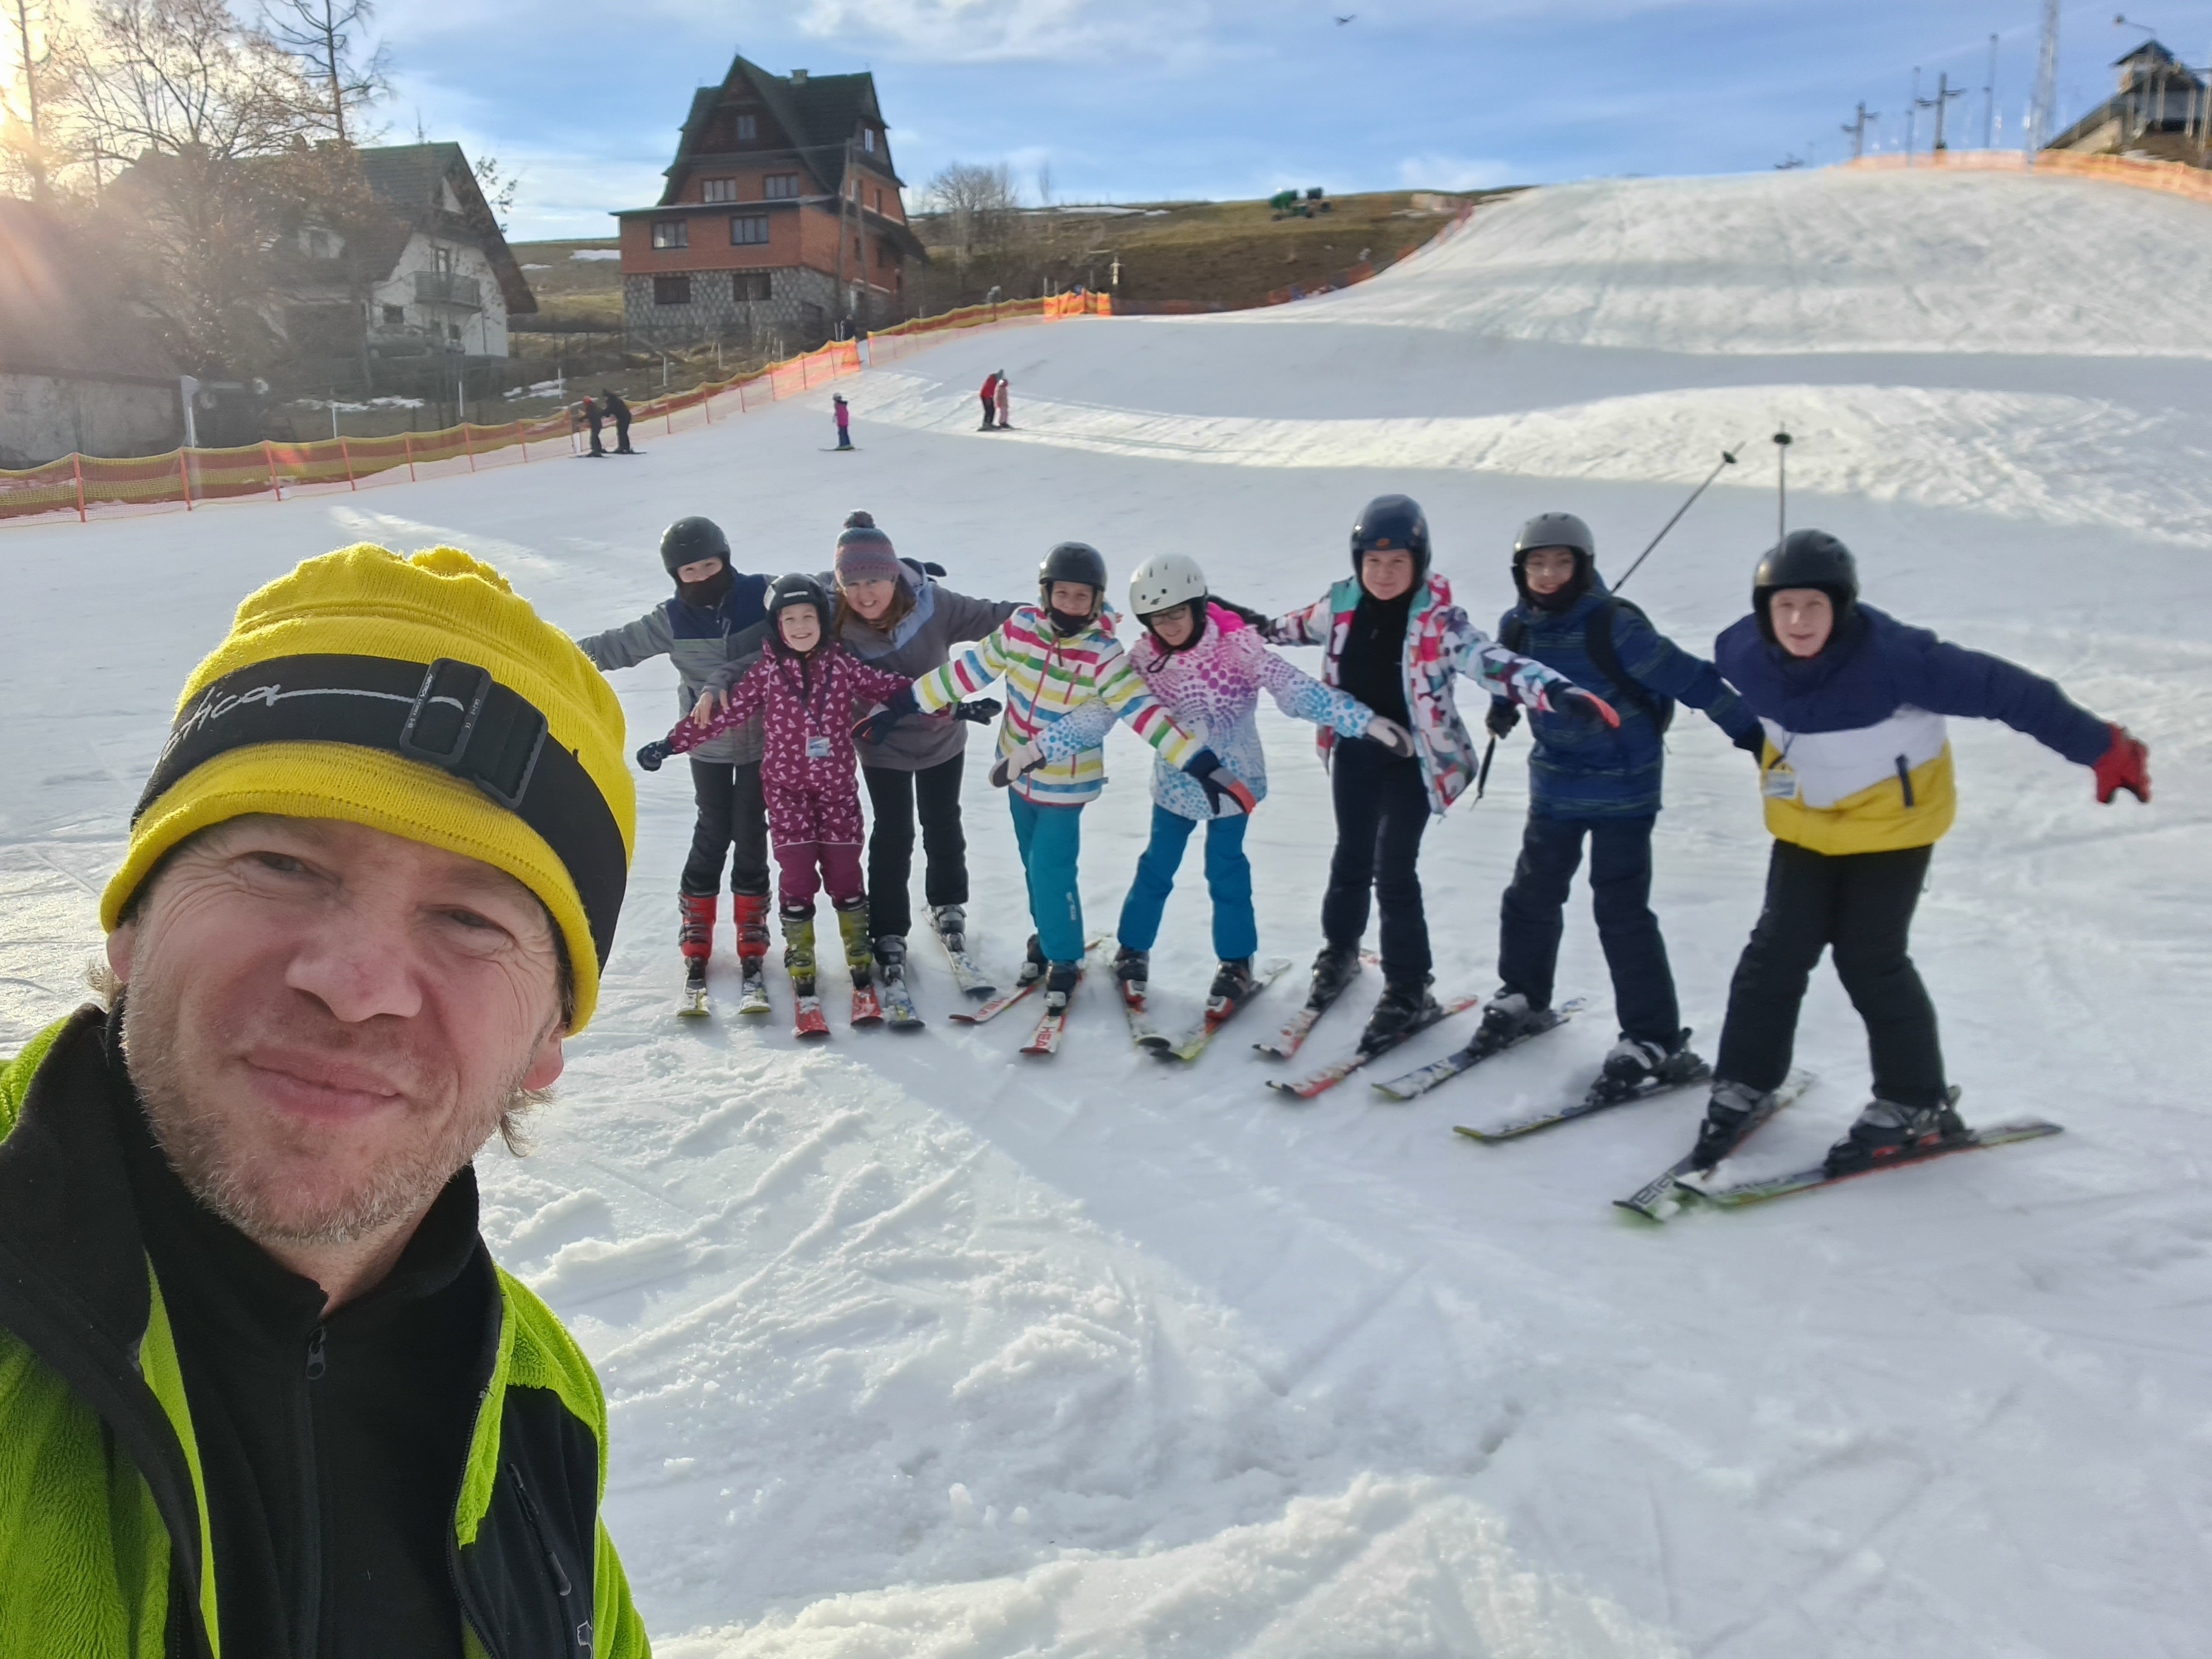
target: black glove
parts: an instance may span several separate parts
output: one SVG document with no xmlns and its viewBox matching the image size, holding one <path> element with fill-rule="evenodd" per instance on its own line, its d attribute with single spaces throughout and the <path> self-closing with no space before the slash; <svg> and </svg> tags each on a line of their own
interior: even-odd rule
<svg viewBox="0 0 2212 1659">
<path fill-rule="evenodd" d="M 1611 730 L 1620 726 L 1620 716 L 1611 704 L 1592 693 L 1577 687 L 1565 687 L 1551 694 L 1557 712 L 1586 722 L 1601 724 Z"/>
<path fill-rule="evenodd" d="M 945 567 L 936 562 L 924 561 L 921 568 L 926 574 L 934 577 L 945 577 L 947 573 Z"/>
<path fill-rule="evenodd" d="M 1216 816 L 1220 815 L 1224 797 L 1233 799 L 1248 816 L 1256 809 L 1256 799 L 1243 781 L 1224 768 L 1218 757 L 1209 749 L 1202 749 L 1185 763 L 1182 769 L 1198 781 L 1206 798 L 1210 811 Z"/>
<path fill-rule="evenodd" d="M 911 685 L 900 689 L 887 700 L 884 708 L 856 721 L 851 730 L 855 740 L 872 744 L 882 744 L 898 720 L 908 715 L 918 713 L 918 703 Z"/>
<path fill-rule="evenodd" d="M 1763 762 L 1765 735 L 1762 726 L 1755 725 L 1732 740 L 1734 745 L 1752 756 L 1754 759 Z"/>
<path fill-rule="evenodd" d="M 657 771 L 664 762 L 673 751 L 670 744 L 664 740 L 658 740 L 646 744 L 636 751 L 635 760 L 642 769 L 649 772 Z"/>
<path fill-rule="evenodd" d="M 1486 728 L 1492 738 L 1502 739 L 1509 736 L 1518 725 L 1521 716 L 1518 706 L 1504 697 L 1493 697 L 1485 720 Z"/>
<path fill-rule="evenodd" d="M 953 715 L 954 720 L 987 725 L 997 718 L 1002 711 L 1003 705 L 999 700 L 987 697 L 961 702 L 954 708 Z"/>
</svg>

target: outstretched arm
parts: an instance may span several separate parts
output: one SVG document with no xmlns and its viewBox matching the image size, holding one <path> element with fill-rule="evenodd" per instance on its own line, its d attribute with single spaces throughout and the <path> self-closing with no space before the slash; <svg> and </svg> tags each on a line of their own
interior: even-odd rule
<svg viewBox="0 0 2212 1659">
<path fill-rule="evenodd" d="M 1006 636 L 1009 624 L 1002 623 L 965 653 L 911 683 L 917 706 L 923 713 L 930 713 L 976 695 L 1006 673 L 1010 659 Z"/>
<path fill-rule="evenodd" d="M 1618 607 L 1611 617 L 1614 652 L 1624 673 L 1644 690 L 1703 711 L 1735 743 L 1747 747 L 1747 739 L 1759 730 L 1758 720 L 1712 664 L 1684 650 L 1632 611 Z"/>
<path fill-rule="evenodd" d="M 2105 721 L 2070 701 L 2056 682 L 1998 657 L 1939 641 L 1933 634 L 1916 629 L 1906 638 L 1906 652 L 1911 671 L 1905 678 L 1911 701 L 1933 712 L 1965 717 L 1996 719 L 2037 739 L 2069 760 L 2094 768 L 2097 800 L 2106 804 L 2123 788 L 2146 803 L 2151 798 L 2147 746 L 2118 724 Z"/>
<path fill-rule="evenodd" d="M 1540 662 L 1506 649 L 1470 623 L 1462 609 L 1449 607 L 1443 632 L 1443 654 L 1458 675 L 1474 680 L 1495 697 L 1504 697 L 1513 703 L 1553 713 L 1579 714 L 1581 710 L 1568 705 L 1570 692 L 1575 701 L 1601 702 Z"/>
<path fill-rule="evenodd" d="M 1328 643 L 1334 621 L 1330 594 L 1324 594 L 1322 599 L 1304 607 L 1259 623 L 1259 631 L 1269 643 L 1282 645 L 1319 645 Z"/>
<path fill-rule="evenodd" d="M 1345 692 L 1326 685 L 1255 642 L 1260 679 L 1282 712 L 1291 718 L 1329 726 L 1345 736 L 1363 736 L 1376 716 L 1365 704 Z"/>
<path fill-rule="evenodd" d="M 1181 766 L 1203 746 L 1186 731 L 1151 693 L 1125 653 L 1115 645 L 1109 654 L 1101 658 L 1094 688 L 1099 699 L 1171 764 Z"/>
<path fill-rule="evenodd" d="M 630 666 L 668 652 L 674 638 L 663 610 L 658 607 L 634 622 L 599 634 L 577 636 L 574 643 L 602 672 Z"/>
</svg>

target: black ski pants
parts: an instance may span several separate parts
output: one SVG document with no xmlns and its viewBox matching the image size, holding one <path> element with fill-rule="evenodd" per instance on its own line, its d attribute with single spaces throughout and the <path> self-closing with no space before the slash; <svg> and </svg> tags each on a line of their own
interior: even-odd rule
<svg viewBox="0 0 2212 1659">
<path fill-rule="evenodd" d="M 960 800 L 964 754 L 957 754 L 942 763 L 916 770 L 863 766 L 862 769 L 873 819 L 868 845 L 868 887 L 871 902 L 871 932 L 876 937 L 906 937 L 912 922 L 909 885 L 917 816 L 926 857 L 925 891 L 928 905 L 967 904 L 969 890 Z"/>
<path fill-rule="evenodd" d="M 1680 1010 L 1663 939 L 1650 906 L 1653 815 L 1624 818 L 1565 819 L 1528 818 L 1516 869 L 1502 900 L 1498 972 L 1504 989 L 1522 994 L 1535 1009 L 1551 1006 L 1565 907 L 1588 836 L 1594 914 L 1613 983 L 1621 1034 L 1671 1049 L 1680 1035 Z"/>
<path fill-rule="evenodd" d="M 1331 783 L 1337 834 L 1322 913 L 1322 934 L 1333 946 L 1357 947 L 1369 924 L 1371 893 L 1381 909 L 1380 945 L 1384 977 L 1387 982 L 1426 981 L 1432 964 L 1417 866 L 1420 843 L 1431 816 L 1419 761 L 1393 756 L 1378 744 L 1339 738 L 1331 752 Z"/>
<path fill-rule="evenodd" d="M 736 765 L 694 760 L 690 762 L 697 812 L 691 848 L 682 877 L 681 891 L 694 895 L 718 894 L 724 857 L 730 857 L 730 888 L 736 894 L 759 896 L 769 892 L 768 823 L 758 762 Z"/>
<path fill-rule="evenodd" d="M 1946 1091 L 1935 1010 L 1908 953 L 1909 929 L 1930 860 L 1932 847 L 1832 856 L 1778 840 L 1772 848 L 1764 908 L 1735 973 L 1716 1068 L 1716 1077 L 1764 1090 L 1778 1087 L 1789 1073 L 1801 1002 L 1824 949 L 1832 947 L 1838 976 L 1867 1028 L 1875 1097 L 1915 1109 L 1941 1103 Z"/>
<path fill-rule="evenodd" d="M 617 438 L 616 453 L 624 454 L 634 453 L 629 440 L 630 417 L 627 413 L 615 416 Z"/>
<path fill-rule="evenodd" d="M 995 425 L 995 405 L 992 394 L 983 393 L 981 398 L 982 414 L 981 428 L 985 429 L 994 428 Z"/>
</svg>

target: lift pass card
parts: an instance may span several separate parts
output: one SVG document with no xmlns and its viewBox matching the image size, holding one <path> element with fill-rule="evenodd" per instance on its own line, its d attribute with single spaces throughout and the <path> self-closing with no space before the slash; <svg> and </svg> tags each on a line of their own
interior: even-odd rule
<svg viewBox="0 0 2212 1659">
<path fill-rule="evenodd" d="M 1784 765 L 1778 764 L 1762 774 L 1762 792 L 1766 798 L 1784 800 L 1796 799 L 1798 792 L 1794 773 Z"/>
<path fill-rule="evenodd" d="M 831 756 L 830 738 L 825 734 L 809 734 L 806 739 L 805 752 L 809 759 L 826 759 Z"/>
</svg>

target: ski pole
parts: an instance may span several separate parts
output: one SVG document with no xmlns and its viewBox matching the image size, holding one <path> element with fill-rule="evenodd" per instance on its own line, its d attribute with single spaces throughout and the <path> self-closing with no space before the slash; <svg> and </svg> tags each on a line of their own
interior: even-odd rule
<svg viewBox="0 0 2212 1659">
<path fill-rule="evenodd" d="M 1787 430 L 1774 433 L 1772 440 L 1778 449 L 1778 549 L 1786 538 L 1786 455 L 1793 441 Z"/>
<path fill-rule="evenodd" d="M 1727 466 L 1735 464 L 1737 458 L 1734 453 L 1723 450 L 1721 459 L 1707 478 L 1695 489 L 1677 511 L 1666 523 L 1623 575 L 1611 585 L 1612 591 L 1616 592 L 1644 561 L 1651 552 Z"/>
<path fill-rule="evenodd" d="M 1477 801 L 1482 800 L 1486 787 L 1486 781 L 1497 745 L 1498 740 L 1494 733 L 1489 738 L 1478 771 L 1476 797 Z"/>
</svg>

